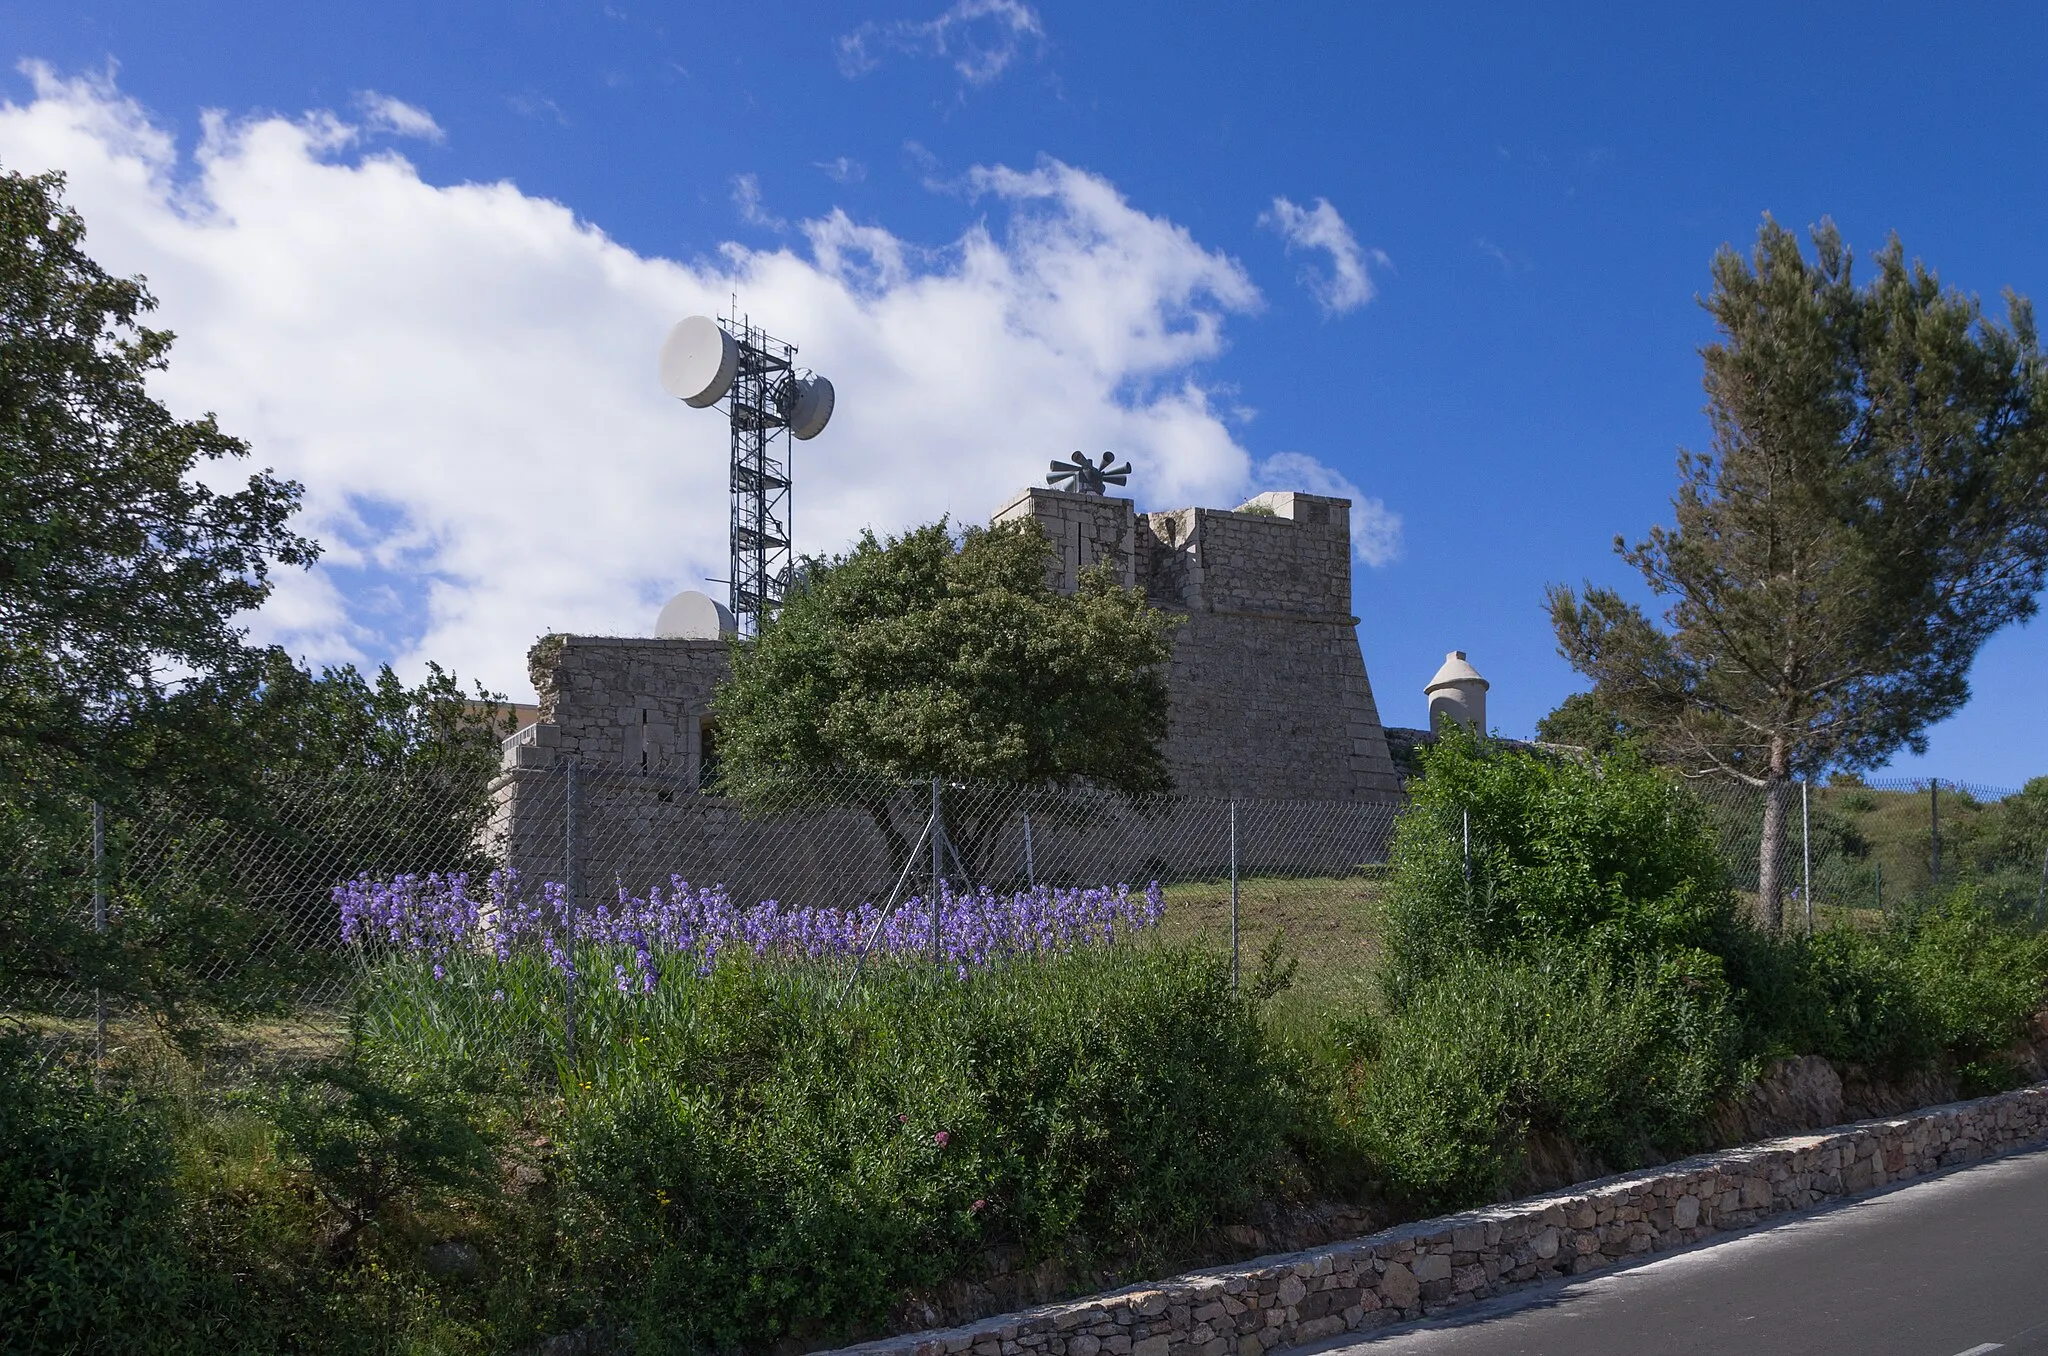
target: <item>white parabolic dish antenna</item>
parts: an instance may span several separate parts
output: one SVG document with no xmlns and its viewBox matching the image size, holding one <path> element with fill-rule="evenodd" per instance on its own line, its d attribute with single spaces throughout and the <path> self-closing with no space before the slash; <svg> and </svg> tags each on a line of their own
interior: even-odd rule
<svg viewBox="0 0 2048 1356">
<path fill-rule="evenodd" d="M 791 435 L 798 440 L 810 440 L 823 431 L 834 411 L 835 393 L 831 382 L 822 376 L 813 375 L 796 379 L 786 419 Z"/>
<path fill-rule="evenodd" d="M 740 353 L 739 343 L 710 317 L 699 315 L 685 318 L 674 326 L 660 351 L 659 364 L 660 383 L 669 394 L 696 408 L 713 405 L 729 391 L 739 367 Z"/>
<path fill-rule="evenodd" d="M 736 629 L 733 616 L 727 608 L 700 591 L 688 590 L 677 594 L 662 608 L 656 623 L 655 634 L 658 639 L 716 640 L 733 635 Z"/>
</svg>

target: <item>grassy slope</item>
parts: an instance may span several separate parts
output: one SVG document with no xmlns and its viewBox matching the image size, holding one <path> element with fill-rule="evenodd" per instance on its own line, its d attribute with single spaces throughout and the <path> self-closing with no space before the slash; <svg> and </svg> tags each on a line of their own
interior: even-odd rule
<svg viewBox="0 0 2048 1356">
<path fill-rule="evenodd" d="M 1279 1001 L 1283 1007 L 1333 1009 L 1365 1001 L 1378 954 L 1376 921 L 1379 884 L 1367 877 L 1335 878 L 1250 878 L 1239 882 L 1239 922 L 1241 963 L 1245 975 L 1256 969 L 1260 952 L 1277 930 L 1283 937 L 1284 954 L 1300 962 L 1295 984 Z M 1173 941 L 1205 936 L 1228 947 L 1230 914 L 1228 881 L 1177 884 L 1166 888 L 1167 909 L 1162 934 Z"/>
</svg>

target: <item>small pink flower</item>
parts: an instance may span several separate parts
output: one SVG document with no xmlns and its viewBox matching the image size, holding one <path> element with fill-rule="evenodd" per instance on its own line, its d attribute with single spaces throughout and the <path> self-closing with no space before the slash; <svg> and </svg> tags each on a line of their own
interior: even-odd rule
<svg viewBox="0 0 2048 1356">
<path fill-rule="evenodd" d="M 934 1144 L 941 1148 L 945 1148 L 949 1141 L 949 1136 L 948 1132 L 942 1130 L 934 1134 Z"/>
<path fill-rule="evenodd" d="M 985 1208 L 987 1203 L 985 1199 L 977 1199 L 972 1204 L 970 1208 L 971 1212 L 977 1212 Z"/>
<path fill-rule="evenodd" d="M 906 1114 L 899 1114 L 898 1118 L 900 1123 L 907 1123 L 908 1118 Z"/>
</svg>

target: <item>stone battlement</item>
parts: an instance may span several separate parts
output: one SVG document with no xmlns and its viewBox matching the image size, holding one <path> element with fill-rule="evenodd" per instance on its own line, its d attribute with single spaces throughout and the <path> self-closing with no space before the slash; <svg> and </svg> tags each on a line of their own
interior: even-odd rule
<svg viewBox="0 0 2048 1356">
<path fill-rule="evenodd" d="M 1054 545 L 1053 586 L 1071 591 L 1083 570 L 1107 563 L 1120 584 L 1142 588 L 1153 605 L 1188 618 L 1176 634 L 1169 683 L 1171 701 L 1166 757 L 1177 788 L 1183 794 L 1270 799 L 1393 801 L 1401 790 L 1365 669 L 1352 615 L 1349 500 L 1291 492 L 1268 492 L 1233 510 L 1188 508 L 1138 514 L 1130 500 L 1032 487 L 996 511 L 993 522 L 1035 520 Z"/>
<path fill-rule="evenodd" d="M 1056 547 L 1049 573 L 1054 587 L 1073 590 L 1083 570 L 1106 563 L 1122 585 L 1141 588 L 1154 605 L 1187 618 L 1176 633 L 1169 677 L 1168 767 L 1181 794 L 1252 799 L 1393 802 L 1401 791 L 1359 648 L 1350 602 L 1352 576 L 1348 500 L 1288 492 L 1265 493 L 1234 510 L 1187 508 L 1138 515 L 1131 500 L 1033 488 L 999 508 L 992 521 L 1035 520 Z M 536 643 L 529 662 L 540 718 L 506 743 L 506 768 L 549 766 L 560 757 L 695 780 L 715 733 L 714 692 L 729 670 L 724 641 L 554 636 Z"/>
</svg>

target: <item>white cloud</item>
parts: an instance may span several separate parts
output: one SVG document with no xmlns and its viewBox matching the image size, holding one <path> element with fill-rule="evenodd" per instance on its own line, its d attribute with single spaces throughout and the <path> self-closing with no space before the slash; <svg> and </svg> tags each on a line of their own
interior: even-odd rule
<svg viewBox="0 0 2048 1356">
<path fill-rule="evenodd" d="M 781 218 L 773 215 L 764 210 L 762 195 L 757 175 L 750 172 L 735 175 L 733 180 L 732 199 L 743 221 L 777 231 L 785 230 L 788 224 Z"/>
<path fill-rule="evenodd" d="M 1305 453 L 1279 452 L 1258 462 L 1253 481 L 1260 490 L 1290 490 L 1351 499 L 1351 530 L 1354 555 L 1363 563 L 1372 567 L 1384 566 L 1399 558 L 1403 547 L 1401 515 L 1389 509 L 1382 500 L 1367 495 L 1339 473 Z"/>
<path fill-rule="evenodd" d="M 837 183 L 846 184 L 862 182 L 868 173 L 865 164 L 842 155 L 831 161 L 823 162 L 814 162 L 814 167 L 824 172 L 828 178 Z"/>
<path fill-rule="evenodd" d="M 970 85 L 985 85 L 997 79 L 1028 45 L 1042 46 L 1045 32 L 1036 9 L 1020 0 L 958 0 L 934 19 L 923 21 L 868 22 L 837 40 L 841 73 L 851 79 L 876 69 L 881 63 L 880 52 L 891 51 L 950 60 L 959 76 Z"/>
<path fill-rule="evenodd" d="M 1136 461 L 1135 494 L 1146 507 L 1233 503 L 1254 487 L 1252 458 L 1232 433 L 1233 395 L 1204 374 L 1224 349 L 1225 320 L 1261 304 L 1244 269 L 1171 222 L 1135 209 L 1105 180 L 1061 163 L 974 170 L 965 183 L 983 217 L 945 248 L 924 250 L 838 211 L 800 225 L 792 244 L 765 251 L 724 243 L 690 264 L 634 253 L 561 206 L 504 183 L 432 186 L 395 152 L 358 153 L 355 128 L 330 114 L 208 119 L 189 159 L 168 131 L 105 80 L 62 80 L 35 66 L 33 100 L 0 104 L 0 162 L 15 170 L 65 169 L 95 257 L 117 274 L 145 273 L 179 342 L 154 389 L 182 415 L 211 410 L 267 464 L 307 485 L 303 528 L 329 546 L 313 573 L 287 575 L 255 631 L 316 662 L 391 657 L 412 673 L 430 656 L 515 695 L 526 690 L 524 650 L 544 630 L 645 635 L 666 596 L 726 573 L 728 435 L 723 418 L 662 395 L 653 357 L 675 318 L 722 310 L 731 294 L 838 386 L 838 413 L 823 437 L 795 448 L 794 537 L 805 552 L 842 550 L 864 525 L 892 531 L 945 514 L 978 522 L 1070 448 L 1111 449 Z M 1329 484 L 1311 458 L 1266 461 L 1258 487 L 1289 476 L 1309 490 Z"/>
<path fill-rule="evenodd" d="M 438 144 L 446 141 L 446 133 L 427 111 L 389 95 L 367 90 L 357 94 L 355 103 L 368 127 L 391 135 L 414 138 Z"/>
<path fill-rule="evenodd" d="M 1361 248 L 1348 225 L 1326 198 L 1317 198 L 1313 207 L 1304 209 L 1285 197 L 1275 197 L 1271 209 L 1259 217 L 1259 224 L 1279 233 L 1290 255 L 1297 249 L 1326 252 L 1330 259 L 1327 271 L 1304 269 L 1300 279 L 1328 315 L 1344 314 L 1365 305 L 1376 293 L 1368 268 L 1369 263 L 1385 267 L 1391 263 L 1382 250 Z"/>
</svg>

